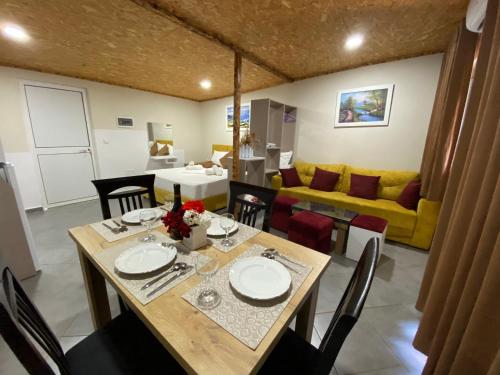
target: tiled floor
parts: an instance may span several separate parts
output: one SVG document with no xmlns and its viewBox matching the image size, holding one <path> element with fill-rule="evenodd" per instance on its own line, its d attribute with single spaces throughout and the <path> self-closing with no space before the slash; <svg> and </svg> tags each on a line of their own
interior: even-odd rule
<svg viewBox="0 0 500 375">
<path fill-rule="evenodd" d="M 397 375 L 420 374 L 426 358 L 413 348 L 411 343 L 419 321 L 419 314 L 413 307 L 427 259 L 427 253 L 401 245 L 387 242 L 372 287 L 360 319 L 348 337 L 337 359 L 333 374 Z M 25 288 L 59 338 L 64 349 L 68 349 L 91 332 L 92 328 L 77 255 L 73 242 L 67 235 L 67 228 L 99 220 L 100 208 L 97 200 L 28 214 L 43 270 L 40 274 L 23 282 Z M 356 264 L 342 257 L 334 256 L 333 261 L 321 281 L 313 341 L 313 345 L 318 345 L 326 330 L 335 309 Z M 4 342 L 0 338 L 0 373 L 12 375 L 26 373 Z M 109 293 L 114 315 L 118 312 L 117 300 L 114 291 L 110 289 Z"/>
</svg>

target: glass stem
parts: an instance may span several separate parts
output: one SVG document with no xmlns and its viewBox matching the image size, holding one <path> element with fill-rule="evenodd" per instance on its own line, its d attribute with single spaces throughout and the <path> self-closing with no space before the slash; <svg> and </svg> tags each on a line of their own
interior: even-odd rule
<svg viewBox="0 0 500 375">
<path fill-rule="evenodd" d="M 228 236 L 229 229 L 227 228 L 225 228 L 225 238 L 227 242 Z"/>
<path fill-rule="evenodd" d="M 209 282 L 209 276 L 207 275 L 206 274 L 203 278 L 203 283 L 204 285 L 203 290 L 208 290 Z"/>
</svg>

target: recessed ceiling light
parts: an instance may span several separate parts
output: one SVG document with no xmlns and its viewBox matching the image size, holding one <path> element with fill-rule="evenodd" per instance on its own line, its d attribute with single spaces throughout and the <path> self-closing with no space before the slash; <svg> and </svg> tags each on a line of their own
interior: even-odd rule
<svg viewBox="0 0 500 375">
<path fill-rule="evenodd" d="M 2 34 L 7 38 L 17 42 L 26 42 L 31 39 L 30 38 L 29 34 L 21 27 L 17 25 L 11 24 L 6 25 L 2 26 Z"/>
<path fill-rule="evenodd" d="M 207 90 L 211 88 L 212 84 L 210 80 L 205 80 L 207 79 L 200 81 L 200 85 L 203 89 L 207 89 Z"/>
<path fill-rule="evenodd" d="M 360 34 L 356 34 L 349 36 L 346 40 L 345 44 L 345 48 L 349 50 L 353 50 L 361 46 L 363 42 L 364 39 L 362 35 Z"/>
</svg>

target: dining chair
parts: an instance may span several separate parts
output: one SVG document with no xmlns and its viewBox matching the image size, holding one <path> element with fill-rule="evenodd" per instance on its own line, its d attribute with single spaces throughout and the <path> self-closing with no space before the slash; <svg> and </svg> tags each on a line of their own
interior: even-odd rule
<svg viewBox="0 0 500 375">
<path fill-rule="evenodd" d="M 136 316 L 131 313 L 121 314 L 103 328 L 93 333 L 64 353 L 58 340 L 36 307 L 30 300 L 20 284 L 8 267 L 4 267 L 1 274 L 3 285 L 0 291 L 0 334 L 29 374 L 52 374 L 56 373 L 47 360 L 49 358 L 53 361 L 62 375 L 118 375 L 147 374 L 184 374 L 185 372 Z"/>
<path fill-rule="evenodd" d="M 154 189 L 155 174 L 140 175 L 106 179 L 92 180 L 92 182 L 96 188 L 99 196 L 103 219 L 110 219 L 112 216 L 109 202 L 112 200 L 118 200 L 120 209 L 122 215 L 129 211 L 134 210 L 139 208 L 143 208 L 142 196 L 147 193 L 149 197 L 150 207 L 156 207 L 157 205 Z M 121 313 L 129 309 L 119 295 L 118 299 Z"/>
<path fill-rule="evenodd" d="M 112 218 L 109 202 L 111 200 L 118 200 L 122 215 L 129 211 L 134 210 L 139 208 L 143 208 L 142 196 L 147 193 L 149 197 L 150 207 L 156 207 L 157 204 L 154 189 L 155 174 L 146 174 L 140 175 L 106 179 L 94 180 L 92 182 L 96 188 L 99 196 L 103 218 L 108 219 Z"/>
<path fill-rule="evenodd" d="M 259 374 L 303 374 L 326 375 L 330 373 L 339 352 L 347 336 L 359 318 L 372 283 L 377 263 L 379 248 L 379 239 L 371 238 L 367 243 L 351 278 L 318 349 L 313 346 L 288 328 L 261 369 Z"/>
<path fill-rule="evenodd" d="M 277 194 L 276 190 L 266 188 L 236 181 L 230 181 L 230 196 L 228 208 L 228 212 L 234 215 L 238 221 L 250 226 L 255 227 L 258 215 L 263 210 L 264 214 L 262 227 L 262 231 L 269 232 L 272 208 L 274 200 Z"/>
</svg>

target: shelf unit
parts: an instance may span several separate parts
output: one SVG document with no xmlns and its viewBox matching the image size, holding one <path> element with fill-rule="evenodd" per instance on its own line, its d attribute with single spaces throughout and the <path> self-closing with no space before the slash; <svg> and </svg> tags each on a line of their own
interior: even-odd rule
<svg viewBox="0 0 500 375">
<path fill-rule="evenodd" d="M 254 185 L 262 186 L 264 182 L 265 168 L 265 157 L 253 157 L 251 158 L 240 158 L 239 163 L 239 181 Z M 228 157 L 228 181 L 232 175 L 232 157 Z"/>
<path fill-rule="evenodd" d="M 297 108 L 269 99 L 258 99 L 251 101 L 251 112 L 250 131 L 255 134 L 258 141 L 254 151 L 255 156 L 264 158 L 263 169 L 253 169 L 253 171 L 260 173 L 260 176 L 252 176 L 252 180 L 259 181 L 258 185 L 262 186 L 271 187 L 272 176 L 279 173 L 279 165 L 281 152 L 293 151 L 295 156 L 295 144 L 296 124 Z M 267 147 L 267 143 L 274 143 L 276 146 Z M 249 171 L 247 170 L 247 177 Z"/>
</svg>

